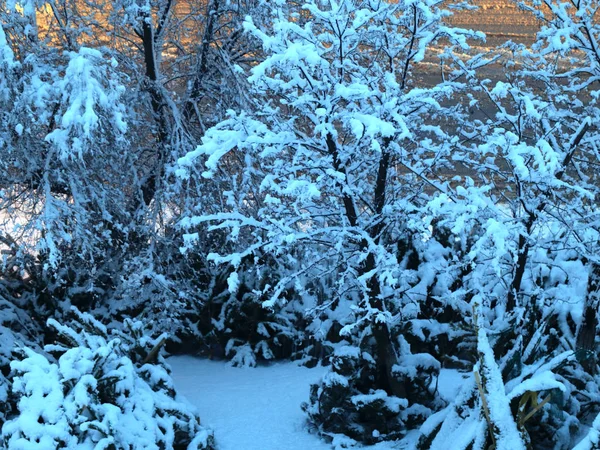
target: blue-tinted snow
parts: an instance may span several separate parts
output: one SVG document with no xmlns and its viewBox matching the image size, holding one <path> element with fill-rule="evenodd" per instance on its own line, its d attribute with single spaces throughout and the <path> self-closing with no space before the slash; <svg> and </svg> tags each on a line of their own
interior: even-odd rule
<svg viewBox="0 0 600 450">
<path fill-rule="evenodd" d="M 173 377 L 177 390 L 198 408 L 203 425 L 213 428 L 219 450 L 331 450 L 332 446 L 308 431 L 304 414 L 300 407 L 301 403 L 308 400 L 310 384 L 316 382 L 326 373 L 326 369 L 321 367 L 310 369 L 291 363 L 280 363 L 254 368 L 234 368 L 227 363 L 183 356 L 168 359 L 173 371 Z M 438 387 L 443 397 L 450 400 L 456 395 L 464 380 L 464 374 L 449 370 L 443 370 Z M 366 448 L 370 450 L 388 450 L 406 448 L 404 443 L 384 443 Z"/>
</svg>

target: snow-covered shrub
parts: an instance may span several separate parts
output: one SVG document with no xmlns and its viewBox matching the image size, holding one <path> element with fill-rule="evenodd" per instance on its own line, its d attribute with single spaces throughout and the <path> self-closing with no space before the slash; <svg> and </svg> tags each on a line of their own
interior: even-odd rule
<svg viewBox="0 0 600 450">
<path fill-rule="evenodd" d="M 488 324 L 484 325 L 484 320 L 476 315 L 474 321 L 480 324 L 476 327 L 478 360 L 473 369 L 473 376 L 466 381 L 454 401 L 446 408 L 429 417 L 420 429 L 420 436 L 416 449 L 440 450 L 446 448 L 449 441 L 455 442 L 458 448 L 487 448 L 492 444 L 499 449 L 523 449 L 571 448 L 573 438 L 582 425 L 577 419 L 576 402 L 569 397 L 576 395 L 569 380 L 564 375 L 568 367 L 573 367 L 575 362 L 574 351 L 568 350 L 559 353 L 542 351 L 543 345 L 538 339 L 543 339 L 546 330 L 538 330 L 533 341 L 528 342 L 524 354 L 520 353 L 518 344 L 509 354 L 498 360 L 492 348 L 501 340 L 501 336 L 492 337 Z M 512 377 L 506 377 L 509 372 L 517 373 Z"/>
<path fill-rule="evenodd" d="M 592 425 L 586 434 L 580 442 L 575 446 L 573 450 L 596 450 L 600 449 L 600 414 L 595 419 Z"/>
<path fill-rule="evenodd" d="M 3 425 L 0 437 L 6 448 L 22 448 L 28 445 L 37 445 L 44 449 L 65 448 L 169 449 L 177 448 L 202 449 L 214 448 L 212 433 L 200 424 L 200 420 L 193 408 L 178 397 L 173 386 L 168 367 L 160 353 L 165 337 L 151 338 L 145 335 L 141 322 L 126 321 L 124 331 L 109 330 L 89 315 L 73 310 L 73 318 L 68 325 L 62 325 L 50 318 L 48 324 L 57 334 L 57 344 L 47 345 L 45 350 L 49 355 L 24 348 L 23 359 L 11 363 L 12 393 L 15 397 L 16 413 Z"/>
<path fill-rule="evenodd" d="M 302 291 L 295 290 L 293 284 L 287 288 L 285 294 L 289 301 L 284 304 L 276 304 L 269 308 L 264 308 L 263 303 L 268 297 L 268 285 L 275 286 L 278 278 L 282 277 L 285 269 L 273 258 L 266 256 L 258 260 L 242 264 L 236 271 L 228 270 L 222 274 L 221 283 L 215 283 L 212 290 L 213 296 L 207 298 L 200 313 L 201 319 L 200 329 L 209 354 L 228 358 L 236 366 L 254 366 L 257 362 L 288 358 L 295 359 L 301 357 L 303 349 L 306 345 L 305 314 L 307 306 L 302 297 Z"/>
<path fill-rule="evenodd" d="M 382 368 L 375 362 L 385 358 L 373 337 L 373 329 L 351 324 L 341 330 L 343 342 L 330 344 L 337 348 L 332 358 L 331 371 L 319 383 L 312 386 L 310 402 L 304 406 L 311 423 L 319 433 L 341 443 L 344 435 L 355 441 L 372 443 L 384 440 L 402 439 L 411 430 L 417 429 L 431 414 L 447 405 L 436 390 L 438 375 L 443 363 L 446 367 L 470 368 L 476 359 L 476 336 L 468 320 L 470 309 L 463 285 L 466 272 L 454 260 L 462 257 L 468 248 L 468 243 L 461 249 L 451 244 L 455 236 L 441 236 L 440 225 L 436 224 L 434 231 L 425 243 L 417 236 L 412 241 L 412 245 L 400 248 L 398 256 L 403 264 L 403 276 L 407 283 L 406 295 L 410 298 L 424 298 L 423 302 L 401 308 L 402 303 L 386 303 L 394 320 L 389 326 L 390 338 L 394 339 L 395 361 L 392 371 L 393 377 L 387 384 L 382 380 Z M 375 399 L 369 404 L 353 402 L 354 398 Z M 338 348 L 345 342 L 356 342 L 355 346 Z M 390 413 L 389 405 L 402 405 Z M 341 314 L 334 310 L 332 316 Z"/>
<path fill-rule="evenodd" d="M 39 340 L 39 328 L 33 319 L 21 308 L 12 301 L 0 294 L 0 427 L 13 411 L 15 406 L 11 395 L 10 370 L 10 363 L 18 354 L 21 348 L 25 345 L 31 346 L 33 348 L 38 348 L 37 344 Z M 4 290 L 4 286 L 0 285 L 0 290 Z"/>
<path fill-rule="evenodd" d="M 332 355 L 330 369 L 320 382 L 311 386 L 310 401 L 302 406 L 311 423 L 319 433 L 331 439 L 340 446 L 351 446 L 359 442 L 371 444 L 385 440 L 397 440 L 403 437 L 409 429 L 414 429 L 436 408 L 435 389 L 436 382 L 440 367 L 439 362 L 429 354 L 412 354 L 406 341 L 400 338 L 400 356 L 393 372 L 397 383 L 405 387 L 404 397 L 393 396 L 382 389 L 376 389 L 378 376 L 376 362 L 371 353 L 375 350 L 368 342 L 360 347 L 345 345 L 338 346 Z"/>
<path fill-rule="evenodd" d="M 106 317 L 118 323 L 127 317 L 136 317 L 145 322 L 147 331 L 153 335 L 169 332 L 168 343 L 179 343 L 181 337 L 189 331 L 193 333 L 194 324 L 188 321 L 200 304 L 197 293 L 202 289 L 193 285 L 191 276 L 183 271 L 178 246 L 168 238 L 158 233 L 147 233 L 136 236 L 140 241 L 147 239 L 151 244 L 147 247 L 138 243 L 138 248 L 122 256 L 122 266 L 118 268 L 119 277 L 113 283 L 113 288 L 93 310 L 99 317 Z M 197 344 L 197 336 L 196 341 L 189 344 L 191 349 Z"/>
<path fill-rule="evenodd" d="M 297 359 L 305 357 L 308 350 L 308 334 L 306 328 L 309 323 L 309 309 L 314 305 L 320 280 L 312 280 L 309 274 L 301 279 L 295 277 L 295 263 L 277 253 L 256 251 L 253 255 L 244 256 L 238 265 L 215 264 L 212 259 L 218 251 L 233 250 L 241 243 L 251 238 L 243 233 L 234 240 L 219 230 L 210 229 L 205 223 L 188 227 L 181 254 L 172 256 L 171 261 L 177 261 L 180 293 L 184 289 L 187 305 L 183 319 L 187 325 L 181 329 L 181 334 L 171 348 L 177 351 L 190 351 L 218 359 L 225 358 L 240 366 L 254 366 L 257 362 L 281 359 Z M 264 303 L 280 286 L 287 301 L 274 303 L 265 308 Z M 242 193 L 224 193 L 231 202 L 236 194 L 241 197 L 240 203 L 246 203 Z M 217 209 L 217 205 L 206 205 L 206 209 Z"/>
<path fill-rule="evenodd" d="M 506 304 L 506 292 L 499 283 L 509 287 L 512 271 L 494 269 L 494 265 L 475 264 L 462 281 L 473 293 L 471 304 L 475 309 L 475 316 L 464 310 L 466 321 L 475 330 L 466 336 L 476 338 L 476 364 L 473 369 L 475 375 L 470 378 L 452 404 L 431 416 L 420 428 L 419 449 L 443 450 L 450 439 L 459 448 L 486 448 L 493 444 L 498 448 L 556 449 L 571 450 L 600 407 L 595 371 L 586 370 L 579 352 L 578 335 L 583 326 L 583 308 L 595 291 L 594 270 L 574 249 L 578 246 L 559 221 L 549 220 L 531 233 L 532 252 L 523 276 L 523 284 L 518 296 L 518 304 L 509 314 Z M 513 265 L 519 260 L 506 258 L 505 253 L 519 247 L 518 229 L 501 226 L 494 231 L 503 230 L 504 238 L 498 242 L 500 248 L 489 245 L 485 251 L 479 251 L 480 256 L 499 265 Z M 596 232 L 587 229 L 587 239 L 595 240 Z M 490 257 L 498 250 L 504 257 Z M 477 240 L 486 234 L 479 233 Z"/>
<path fill-rule="evenodd" d="M 274 360 L 303 358 L 307 350 L 307 324 L 306 311 L 312 298 L 305 291 L 303 295 L 295 290 L 293 285 L 288 288 L 286 294 L 292 300 L 284 304 L 277 304 L 270 308 L 264 308 L 265 293 L 262 292 L 266 285 L 276 285 L 275 279 L 281 276 L 281 269 L 270 257 L 261 260 L 242 264 L 235 272 L 231 267 L 221 267 L 197 262 L 195 269 L 201 268 L 199 272 L 187 270 L 193 281 L 186 297 L 188 304 L 182 319 L 186 325 L 170 348 L 180 351 L 188 351 L 218 359 L 229 359 L 235 366 L 254 366 L 259 362 Z M 190 256 L 190 261 L 195 261 L 198 255 Z"/>
</svg>

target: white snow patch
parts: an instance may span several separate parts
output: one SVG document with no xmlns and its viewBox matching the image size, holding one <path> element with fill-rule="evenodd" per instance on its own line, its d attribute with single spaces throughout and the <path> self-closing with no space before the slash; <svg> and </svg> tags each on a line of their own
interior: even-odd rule
<svg viewBox="0 0 600 450">
<path fill-rule="evenodd" d="M 220 362 L 186 356 L 177 356 L 168 359 L 173 371 L 173 379 L 178 392 L 198 408 L 203 425 L 213 428 L 219 450 L 331 450 L 333 446 L 308 431 L 305 417 L 300 405 L 309 399 L 309 389 L 311 384 L 316 382 L 327 372 L 326 368 L 320 367 L 309 369 L 292 362 L 279 363 L 253 368 L 233 368 L 226 362 Z M 363 448 L 374 450 L 390 450 L 398 448 L 398 444 L 389 442 Z"/>
<path fill-rule="evenodd" d="M 473 378 L 472 372 L 467 373 L 459 371 L 455 369 L 441 369 L 438 379 L 438 385 L 437 387 L 441 397 L 448 402 L 452 402 L 458 396 L 461 389 L 465 383 Z"/>
</svg>

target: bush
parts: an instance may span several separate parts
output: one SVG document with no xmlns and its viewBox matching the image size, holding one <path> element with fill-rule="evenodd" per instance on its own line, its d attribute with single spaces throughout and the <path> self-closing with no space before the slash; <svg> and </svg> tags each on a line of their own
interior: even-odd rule
<svg viewBox="0 0 600 450">
<path fill-rule="evenodd" d="M 377 375 L 376 361 L 369 352 L 354 346 L 345 345 L 337 348 L 332 356 L 330 370 L 319 383 L 311 386 L 310 402 L 303 405 L 303 410 L 309 415 L 309 420 L 317 429 L 319 433 L 332 439 L 335 444 L 343 448 L 355 445 L 357 441 L 367 444 L 372 444 L 386 440 L 395 440 L 403 437 L 407 430 L 414 428 L 428 417 L 435 406 L 434 381 L 439 374 L 440 366 L 439 362 L 429 354 L 412 354 L 406 341 L 400 338 L 401 356 L 394 370 L 397 381 L 407 387 L 406 398 L 402 398 L 392 395 L 381 389 L 373 389 Z"/>
<path fill-rule="evenodd" d="M 26 312 L 4 297 L 0 296 L 0 429 L 13 410 L 13 405 L 10 398 L 11 384 L 8 377 L 10 370 L 10 362 L 15 358 L 17 349 L 26 342 L 32 346 L 35 346 L 35 341 L 39 340 L 39 330 L 35 323 Z"/>
<path fill-rule="evenodd" d="M 58 344 L 45 346 L 46 355 L 27 348 L 23 350 L 23 360 L 11 362 L 12 391 L 17 413 L 4 424 L 0 435 L 3 446 L 13 449 L 33 447 L 47 449 L 66 448 L 125 449 L 213 449 L 213 437 L 210 431 L 201 426 L 199 417 L 194 410 L 176 395 L 169 369 L 159 351 L 166 336 L 154 339 L 145 335 L 141 322 L 125 320 L 125 331 L 109 330 L 91 316 L 73 309 L 73 318 L 68 325 L 62 325 L 50 318 L 47 323 L 58 335 Z"/>
</svg>

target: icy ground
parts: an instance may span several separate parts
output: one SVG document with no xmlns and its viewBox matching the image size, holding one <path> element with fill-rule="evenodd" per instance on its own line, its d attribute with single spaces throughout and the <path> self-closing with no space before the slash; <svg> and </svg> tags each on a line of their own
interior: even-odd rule
<svg viewBox="0 0 600 450">
<path fill-rule="evenodd" d="M 300 408 L 301 403 L 308 400 L 310 384 L 318 381 L 326 369 L 321 367 L 312 369 L 300 367 L 293 363 L 277 363 L 267 367 L 247 368 L 234 368 L 227 363 L 185 356 L 168 359 L 173 371 L 173 378 L 179 392 L 198 408 L 203 424 L 213 429 L 219 450 L 331 450 L 331 446 L 315 435 L 309 433 L 306 427 L 304 414 Z M 445 398 L 452 399 L 461 386 L 462 376 L 458 372 L 443 370 L 438 389 Z M 372 450 L 394 450 L 399 448 L 397 444 L 387 443 L 365 448 Z"/>
</svg>

